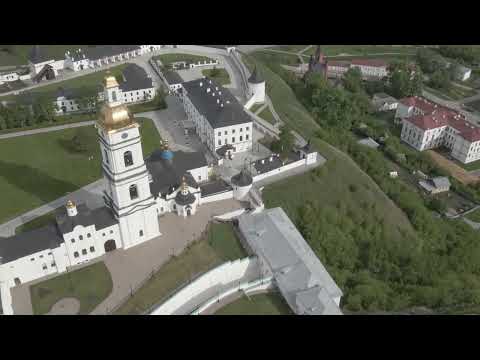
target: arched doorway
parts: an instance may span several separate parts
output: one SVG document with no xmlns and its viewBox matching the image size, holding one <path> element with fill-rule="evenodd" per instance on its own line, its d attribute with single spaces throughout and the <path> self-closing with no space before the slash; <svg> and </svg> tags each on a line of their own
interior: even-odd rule
<svg viewBox="0 0 480 360">
<path fill-rule="evenodd" d="M 106 252 L 110 252 L 116 250 L 116 244 L 114 240 L 112 239 L 107 241 L 106 241 L 104 245 L 105 251 Z"/>
<path fill-rule="evenodd" d="M 191 216 L 191 210 L 192 210 L 191 206 L 187 206 L 186 208 L 187 216 Z"/>
</svg>

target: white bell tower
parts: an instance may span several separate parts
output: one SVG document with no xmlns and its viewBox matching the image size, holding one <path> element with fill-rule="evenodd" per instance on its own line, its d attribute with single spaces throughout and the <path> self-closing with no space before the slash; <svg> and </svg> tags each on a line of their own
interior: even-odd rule
<svg viewBox="0 0 480 360">
<path fill-rule="evenodd" d="M 97 125 L 100 146 L 103 160 L 102 169 L 106 186 L 104 193 L 105 202 L 112 210 L 119 222 L 121 236 L 124 248 L 128 248 L 160 235 L 158 220 L 154 199 L 150 191 L 148 171 L 144 162 L 139 125 L 133 118 L 122 101 L 122 93 L 114 76 L 107 76 L 104 81 L 104 90 L 105 102 L 101 110 Z"/>
</svg>

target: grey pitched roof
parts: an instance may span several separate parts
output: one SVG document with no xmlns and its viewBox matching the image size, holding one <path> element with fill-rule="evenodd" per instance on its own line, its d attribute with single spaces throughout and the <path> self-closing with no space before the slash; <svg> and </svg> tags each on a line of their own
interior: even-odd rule
<svg viewBox="0 0 480 360">
<path fill-rule="evenodd" d="M 202 197 L 221 193 L 226 192 L 232 190 L 232 187 L 229 185 L 224 181 L 220 179 L 221 180 L 214 181 L 207 183 L 201 184 L 200 187 Z"/>
<path fill-rule="evenodd" d="M 261 75 L 256 65 L 251 75 L 248 80 L 249 83 L 257 84 L 265 81 L 263 77 Z"/>
<path fill-rule="evenodd" d="M 129 64 L 122 72 L 124 79 L 124 81 L 120 84 L 120 88 L 124 91 L 132 91 L 136 90 L 149 89 L 153 87 L 153 83 L 151 78 L 149 78 L 145 70 L 141 67 L 135 64 Z"/>
<path fill-rule="evenodd" d="M 41 49 L 40 45 L 34 45 L 30 52 L 28 57 L 29 61 L 35 64 L 41 63 L 49 60 L 53 60 L 53 58 L 49 56 Z"/>
<path fill-rule="evenodd" d="M 7 238 L 0 238 L 0 256 L 1 258 L 0 263 L 7 263 L 33 254 L 44 250 L 57 248 L 64 241 L 62 236 L 55 224 L 51 224 L 47 226 Z"/>
<path fill-rule="evenodd" d="M 85 49 L 85 53 L 87 58 L 93 61 L 101 59 L 107 57 L 115 56 L 124 53 L 133 51 L 141 49 L 139 45 L 99 45 L 94 47 Z"/>
<path fill-rule="evenodd" d="M 183 86 L 186 91 L 188 97 L 196 108 L 207 120 L 214 129 L 234 125 L 253 122 L 242 106 L 229 90 L 221 86 L 211 79 L 204 78 L 183 83 Z"/>
<path fill-rule="evenodd" d="M 168 70 L 164 72 L 163 73 L 163 74 L 165 78 L 169 85 L 179 84 L 183 83 L 183 79 L 181 77 L 176 71 Z"/>
<path fill-rule="evenodd" d="M 195 180 L 187 171 L 208 165 L 202 152 L 192 152 L 174 151 L 172 160 L 167 160 L 162 157 L 162 150 L 156 150 L 145 160 L 147 168 L 152 176 L 153 180 L 150 184 L 151 193 L 154 195 L 169 193 L 172 191 L 172 188 L 177 188 L 181 185 L 182 177 L 185 177 L 188 185 L 192 187 L 198 188 L 198 185 Z"/>
<path fill-rule="evenodd" d="M 56 218 L 59 230 L 64 234 L 69 233 L 78 225 L 86 226 L 95 225 L 96 230 L 100 230 L 118 223 L 110 209 L 105 206 L 92 210 L 88 208 L 85 204 L 78 204 L 77 207 L 78 214 L 73 217 L 68 216 L 65 208 L 63 207 L 57 211 Z"/>
<path fill-rule="evenodd" d="M 231 178 L 232 185 L 233 184 L 241 187 L 243 186 L 247 186 L 252 184 L 253 182 L 252 176 L 244 170 L 242 170 L 242 171 Z"/>
<path fill-rule="evenodd" d="M 342 313 L 333 299 L 343 296 L 342 292 L 295 226 L 281 208 L 272 208 L 256 214 L 243 214 L 238 219 L 239 228 L 250 248 L 266 266 L 272 274 L 281 292 L 292 309 L 298 314 L 308 313 L 305 309 L 315 312 L 318 308 L 322 314 L 337 314 Z M 315 290 L 316 288 L 325 289 L 323 295 Z M 329 299 L 325 299 L 325 293 Z"/>
<path fill-rule="evenodd" d="M 450 187 L 451 185 L 449 180 L 448 177 L 436 177 L 431 179 L 432 183 L 438 188 L 443 187 Z"/>
</svg>

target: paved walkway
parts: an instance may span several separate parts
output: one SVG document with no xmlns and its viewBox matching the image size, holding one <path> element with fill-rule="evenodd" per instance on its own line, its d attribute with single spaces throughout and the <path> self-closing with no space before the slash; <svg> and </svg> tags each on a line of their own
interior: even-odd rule
<svg viewBox="0 0 480 360">
<path fill-rule="evenodd" d="M 46 315 L 74 315 L 79 313 L 80 309 L 80 301 L 75 298 L 65 298 L 60 300 L 55 304 L 53 305 L 51 309 Z"/>
<path fill-rule="evenodd" d="M 0 140 L 3 139 L 25 136 L 51 132 L 56 131 L 67 129 L 80 127 L 93 125 L 96 122 L 93 120 L 91 121 L 86 121 L 69 124 L 55 126 L 51 126 L 43 128 L 29 130 L 25 130 L 6 134 L 0 135 Z"/>
<path fill-rule="evenodd" d="M 241 202 L 233 200 L 224 200 L 217 202 L 210 203 L 200 206 L 197 212 L 194 216 L 186 218 L 179 217 L 174 214 L 168 214 L 160 218 L 159 222 L 162 235 L 145 243 L 127 250 L 119 250 L 106 255 L 104 261 L 112 276 L 114 288 L 110 296 L 95 309 L 91 314 L 106 314 L 124 300 L 136 287 L 151 275 L 153 271 L 169 260 L 172 254 L 179 255 L 189 243 L 198 238 L 205 229 L 207 224 L 214 216 L 219 215 L 242 208 Z"/>
</svg>

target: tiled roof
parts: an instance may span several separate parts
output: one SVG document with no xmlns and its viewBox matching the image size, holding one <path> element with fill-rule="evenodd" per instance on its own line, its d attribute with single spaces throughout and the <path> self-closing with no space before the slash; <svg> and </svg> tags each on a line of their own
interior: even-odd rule
<svg viewBox="0 0 480 360">
<path fill-rule="evenodd" d="M 387 64 L 384 60 L 378 59 L 353 59 L 351 63 L 353 65 L 365 66 L 378 67 L 385 67 L 388 65 Z"/>
<path fill-rule="evenodd" d="M 449 125 L 460 133 L 458 134 L 470 142 L 480 141 L 480 128 L 479 128 L 468 121 L 465 116 L 453 110 L 427 100 L 421 97 L 410 97 L 399 100 L 404 106 L 413 106 L 421 110 L 426 115 L 418 115 L 407 118 L 405 120 L 424 130 L 429 130 Z"/>
</svg>

